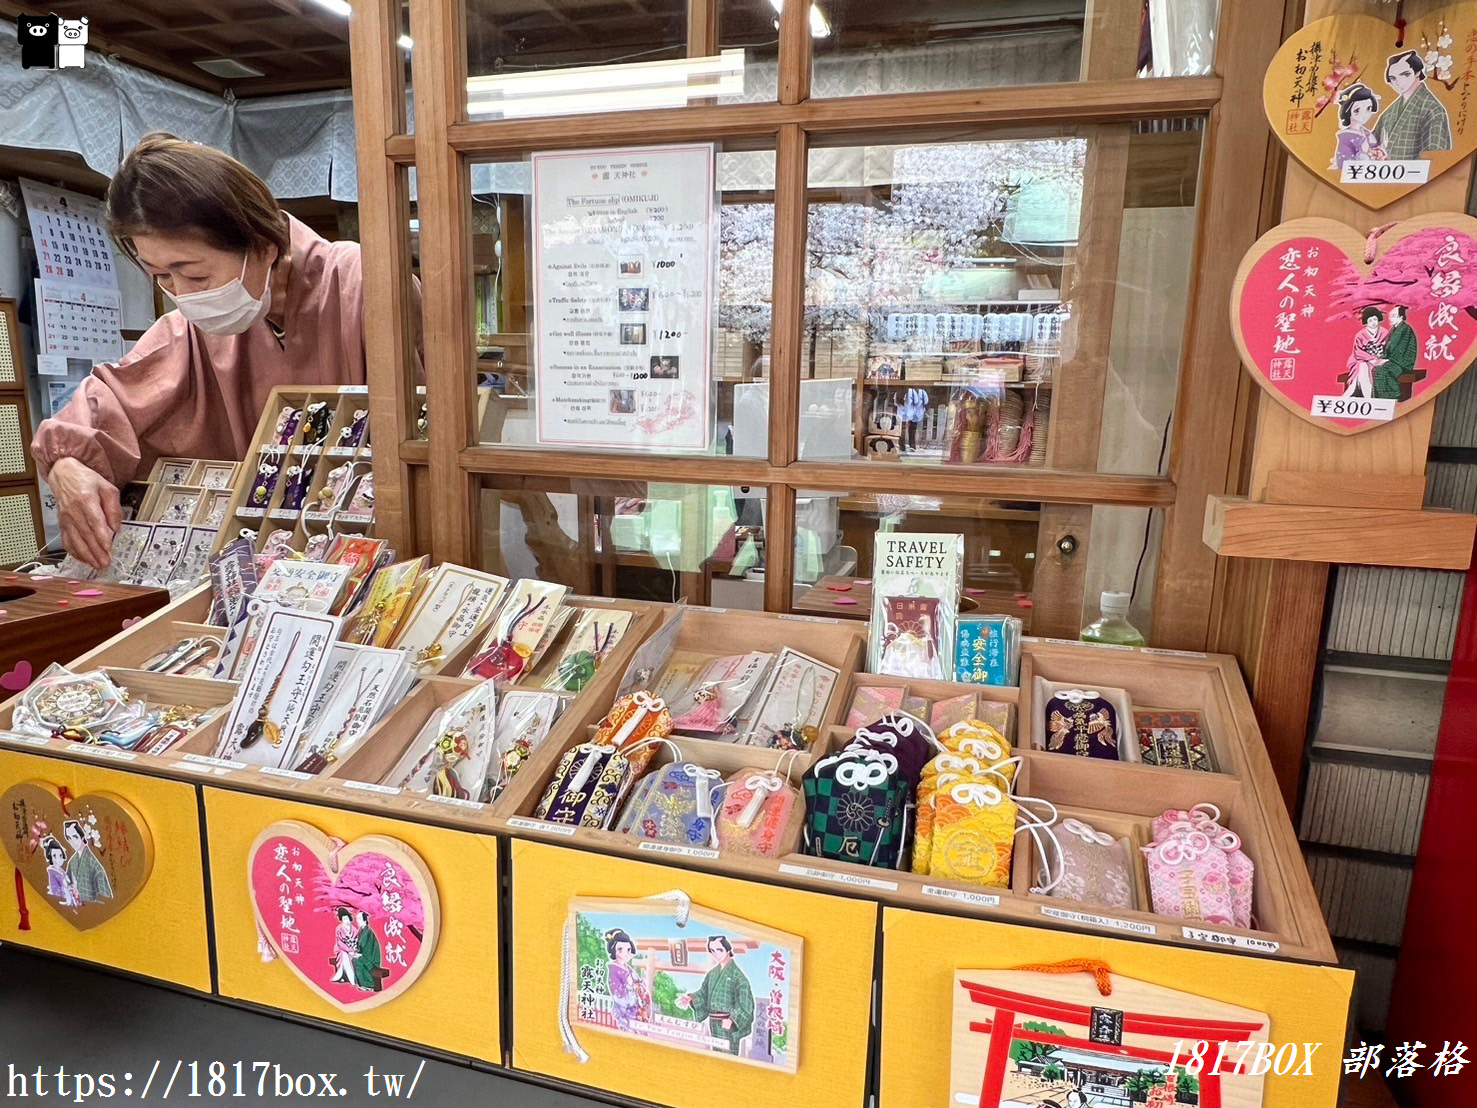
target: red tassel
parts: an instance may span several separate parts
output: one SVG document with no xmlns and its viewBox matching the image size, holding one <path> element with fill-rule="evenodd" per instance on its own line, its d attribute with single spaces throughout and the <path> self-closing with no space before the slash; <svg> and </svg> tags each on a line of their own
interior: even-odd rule
<svg viewBox="0 0 1477 1108">
<path fill-rule="evenodd" d="M 29 914 L 25 894 L 25 885 L 23 875 L 19 867 L 14 867 L 14 880 L 19 918 L 18 929 L 22 931 L 30 930 Z"/>
<path fill-rule="evenodd" d="M 68 788 L 64 785 L 58 787 L 58 791 L 59 803 L 63 814 L 70 817 L 69 804 L 73 798 Z"/>
<path fill-rule="evenodd" d="M 1404 47 L 1404 36 L 1407 25 L 1407 21 L 1403 18 L 1397 18 L 1394 24 L 1397 31 L 1396 49 Z"/>
</svg>

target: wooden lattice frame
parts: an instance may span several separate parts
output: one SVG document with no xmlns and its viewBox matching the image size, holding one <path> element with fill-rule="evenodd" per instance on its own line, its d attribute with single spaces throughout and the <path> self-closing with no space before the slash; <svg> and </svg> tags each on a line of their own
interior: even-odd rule
<svg viewBox="0 0 1477 1108">
<path fill-rule="evenodd" d="M 1234 487 L 1239 367 L 1224 309 L 1233 267 L 1222 264 L 1255 241 L 1262 203 L 1260 183 L 1269 160 L 1264 124 L 1253 110 L 1265 65 L 1280 43 L 1282 7 L 1222 3 L 1215 76 L 1145 80 L 1103 76 L 1131 71 L 1140 13 L 1139 0 L 1088 0 L 1081 82 L 1024 87 L 810 100 L 809 5 L 787 4 L 780 19 L 778 102 L 609 113 L 559 120 L 468 121 L 465 106 L 467 67 L 465 0 L 410 0 L 416 133 L 406 134 L 399 0 L 360 0 L 351 23 L 366 283 L 368 345 L 375 442 L 402 444 L 375 457 L 381 528 L 401 550 L 425 545 L 438 558 L 471 562 L 477 550 L 479 476 L 503 474 L 768 486 L 766 604 L 772 611 L 790 608 L 796 488 L 841 488 L 1035 500 L 1044 503 L 1037 570 L 1038 628 L 1059 632 L 1077 625 L 1086 560 L 1054 557 L 1058 535 L 1086 536 L 1093 504 L 1163 507 L 1165 516 L 1155 607 L 1154 639 L 1167 646 L 1204 648 L 1217 562 L 1199 536 L 1206 497 Z M 1196 248 L 1168 478 L 1097 474 L 1085 460 L 1096 429 L 1083 438 L 1082 459 L 1058 458 L 1056 471 L 980 471 L 798 461 L 807 153 L 811 143 L 905 132 L 915 139 L 946 129 L 1058 124 L 1108 127 L 1148 116 L 1202 116 L 1205 123 Z M 771 437 L 768 459 L 670 457 L 531 450 L 478 444 L 474 415 L 469 160 L 557 147 L 710 140 L 776 150 Z M 416 441 L 410 402 L 409 246 L 405 235 L 409 166 L 417 172 L 429 442 Z M 711 53 L 717 41 L 715 0 L 689 0 L 690 54 Z"/>
</svg>

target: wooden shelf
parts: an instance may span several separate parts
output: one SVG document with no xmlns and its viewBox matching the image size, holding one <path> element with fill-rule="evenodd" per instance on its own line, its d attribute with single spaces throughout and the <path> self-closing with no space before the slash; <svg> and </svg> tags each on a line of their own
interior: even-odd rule
<svg viewBox="0 0 1477 1108">
<path fill-rule="evenodd" d="M 1470 566 L 1474 537 L 1477 532 L 1477 516 L 1436 509 L 1421 510 L 1303 505 L 1259 502 L 1237 497 L 1212 496 L 1208 499 L 1203 541 L 1221 556 L 1231 557 L 1424 568 L 1465 570 Z"/>
</svg>

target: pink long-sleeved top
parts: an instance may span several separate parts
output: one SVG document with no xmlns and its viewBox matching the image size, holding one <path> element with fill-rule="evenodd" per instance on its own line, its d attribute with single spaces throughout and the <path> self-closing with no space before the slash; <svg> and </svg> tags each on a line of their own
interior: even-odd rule
<svg viewBox="0 0 1477 1108">
<path fill-rule="evenodd" d="M 366 381 L 361 254 L 357 242 L 329 242 L 290 216 L 292 257 L 287 289 L 282 347 L 264 318 L 239 335 L 208 335 L 186 322 L 177 310 L 160 317 L 120 362 L 98 364 L 58 415 L 39 424 L 32 445 L 33 454 L 44 478 L 59 457 L 74 457 L 116 485 L 146 476 L 159 456 L 242 461 L 273 386 L 362 385 Z"/>
</svg>

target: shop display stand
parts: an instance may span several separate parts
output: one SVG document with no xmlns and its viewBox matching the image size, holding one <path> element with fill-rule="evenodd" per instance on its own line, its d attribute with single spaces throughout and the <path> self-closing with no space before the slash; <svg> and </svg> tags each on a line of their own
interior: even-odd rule
<svg viewBox="0 0 1477 1108">
<path fill-rule="evenodd" d="M 484 811 L 491 805 L 407 794 L 378 784 L 435 709 L 481 682 L 457 676 L 476 650 L 476 639 L 449 657 L 440 674 L 427 677 L 361 740 L 354 751 L 316 776 L 262 768 L 212 756 L 225 716 L 218 717 L 163 754 L 153 755 L 6 733 L 16 701 L 0 704 L 0 741 L 60 755 L 132 763 L 139 771 L 182 780 L 215 775 L 223 786 L 285 797 L 323 799 L 371 812 L 414 816 L 447 825 L 489 830 Z M 237 683 L 143 673 L 136 667 L 174 642 L 201 635 L 224 636 L 225 629 L 204 624 L 210 610 L 210 588 L 203 587 L 68 664 L 74 672 L 101 668 L 116 675 L 125 688 L 139 687 L 152 701 L 207 707 L 232 701 Z M 620 609 L 635 613 L 629 629 L 582 693 L 559 693 L 568 705 L 544 742 L 544 747 L 562 746 L 603 716 L 630 656 L 660 622 L 661 607 L 641 602 L 570 596 L 565 602 L 574 608 Z M 554 650 L 516 689 L 539 691 L 557 663 Z M 536 773 L 531 762 L 523 773 Z"/>
<path fill-rule="evenodd" d="M 856 892 L 901 907 L 962 912 L 994 918 L 1316 961 L 1335 960 L 1328 935 L 1234 663 L 1227 657 L 1147 653 L 1028 638 L 1024 640 L 1020 689 L 907 681 L 914 694 L 943 698 L 970 692 L 1015 706 L 1014 750 L 1023 758 L 1018 793 L 1042 797 L 1070 812 L 1107 813 L 1137 841 L 1147 841 L 1148 820 L 1169 808 L 1214 803 L 1256 866 L 1255 929 L 1205 926 L 1140 911 L 1107 911 L 1030 891 L 1040 881 L 1029 836 L 1017 836 L 1010 889 L 994 889 L 800 854 L 798 821 L 790 831 L 783 857 L 763 859 L 643 842 L 620 834 L 548 824 L 533 815 L 536 804 L 563 753 L 588 738 L 608 708 L 631 656 L 661 623 L 665 606 L 574 597 L 573 606 L 621 607 L 637 613 L 630 630 L 499 799 L 489 805 L 407 795 L 379 782 L 434 710 L 477 684 L 456 676 L 476 647 L 470 642 L 369 731 L 352 753 L 316 777 L 268 771 L 211 756 L 222 720 L 214 721 L 167 753 L 152 757 L 56 740 L 0 738 L 64 757 L 126 761 L 141 772 L 189 780 L 208 774 L 227 787 L 481 831 L 498 831 L 633 857 L 677 858 L 716 872 L 771 883 Z M 681 757 L 728 774 L 743 768 L 790 766 L 795 783 L 817 757 L 846 745 L 852 730 L 841 725 L 855 686 L 904 683 L 861 672 L 865 628 L 852 622 L 689 607 L 673 652 L 708 652 L 720 640 L 728 651 L 769 650 L 786 641 L 843 672 L 813 751 L 782 759 L 778 751 L 699 738 L 673 737 Z M 1123 688 L 1135 704 L 1201 712 L 1219 773 L 1080 758 L 1038 749 L 1031 738 L 1039 708 L 1033 688 L 1037 675 L 1052 681 Z M 202 589 L 81 658 L 71 667 L 116 669 L 125 687 L 146 676 L 149 695 L 199 706 L 230 701 L 233 684 L 130 672 L 165 645 L 202 630 L 210 596 Z M 539 688 L 552 661 L 548 659 L 520 688 Z M 11 706 L 2 706 L 0 731 L 9 724 Z M 654 764 L 673 760 L 664 747 Z"/>
<path fill-rule="evenodd" d="M 779 858 L 754 858 L 547 823 L 531 814 L 562 753 L 588 738 L 610 706 L 638 650 L 677 613 L 667 605 L 571 596 L 574 607 L 624 608 L 635 614 L 631 627 L 499 798 L 489 803 L 411 795 L 380 782 L 435 710 L 477 684 L 458 675 L 478 644 L 470 642 L 448 660 L 441 676 L 427 676 L 345 756 L 316 777 L 249 766 L 213 756 L 223 716 L 160 756 L 6 733 L 15 701 L 0 706 L 0 770 L 11 778 L 123 796 L 145 813 L 164 860 L 177 867 L 193 857 L 195 887 L 204 889 L 213 913 L 164 953 L 123 954 L 69 930 L 49 904 L 32 909 L 47 927 L 18 934 L 0 909 L 0 934 L 11 940 L 137 972 L 370 1038 L 648 1099 L 627 1082 L 607 1083 L 603 1068 L 572 1069 L 554 1031 L 549 957 L 557 958 L 571 894 L 641 898 L 674 888 L 712 910 L 805 934 L 807 967 L 845 958 L 856 1005 L 834 1016 L 865 1026 L 866 980 L 881 972 L 872 937 L 882 918 L 995 930 L 1003 943 L 1078 941 L 1082 951 L 1157 944 L 1163 955 L 1237 962 L 1246 981 L 1302 970 L 1320 975 L 1318 989 L 1347 995 L 1347 974 L 1328 968 L 1333 952 L 1234 662 L 1227 658 L 1024 639 L 1020 689 L 900 680 L 864 674 L 865 625 L 849 621 L 688 607 L 667 656 L 795 648 L 842 671 L 811 751 L 799 755 L 699 738 L 673 738 L 648 772 L 677 757 L 729 775 L 741 769 L 787 769 L 795 782 L 817 758 L 847 743 L 853 730 L 843 725 L 856 685 L 908 684 L 911 693 L 941 700 L 967 692 L 1015 706 L 1019 794 L 1042 797 L 1139 847 L 1147 843 L 1149 820 L 1167 808 L 1213 802 L 1256 866 L 1256 930 L 1207 925 L 1035 895 L 1035 852 L 1026 835 L 1017 837 L 1009 889 L 995 889 L 815 858 L 801 853 L 801 823 L 789 825 Z M 258 955 L 243 861 L 255 836 L 281 821 L 296 821 L 347 843 L 378 834 L 405 845 L 430 866 L 447 923 L 426 975 L 391 1002 L 361 1011 L 333 1007 L 283 966 L 264 966 Z M 1135 705 L 1199 711 L 1221 773 L 1110 762 L 1033 749 L 1035 678 L 1124 689 Z M 232 683 L 141 673 L 142 662 L 179 638 L 205 633 L 210 591 L 201 588 L 71 663 L 72 670 L 102 668 L 148 703 L 225 704 L 236 694 Z M 834 1051 L 833 1064 L 858 1067 L 845 1082 L 862 1082 L 868 1050 L 888 1051 L 886 1026 L 876 1045 L 802 1047 L 800 1080 L 817 1080 L 807 1062 Z M 132 951 L 146 951 L 155 916 L 133 909 L 96 930 Z M 815 921 L 845 917 L 849 938 L 826 942 Z M 537 689 L 557 662 L 553 650 L 523 684 Z M 1285 1035 L 1317 1038 L 1333 1032 L 1286 1022 Z M 975 953 L 938 951 L 953 966 L 975 965 Z M 1144 869 L 1134 872 L 1139 905 L 1147 904 Z M 532 1003 L 540 1017 L 505 1023 Z M 832 990 L 843 966 L 819 972 Z M 465 1015 L 458 1021 L 435 1017 L 450 1005 Z M 853 1103 L 837 1086 L 825 1103 Z M 601 1035 L 601 1049 L 627 1049 Z M 504 935 L 507 949 L 487 960 Z"/>
<path fill-rule="evenodd" d="M 618 833 L 549 825 L 533 817 L 535 807 L 563 752 L 590 736 L 567 735 L 564 750 L 547 745 L 494 809 L 495 824 L 512 832 L 633 857 L 684 856 L 716 871 L 767 882 L 856 891 L 893 905 L 1138 937 L 1179 944 L 1221 947 L 1311 961 L 1334 962 L 1335 955 L 1291 827 L 1280 807 L 1275 784 L 1233 659 L 1214 656 L 1164 656 L 1028 638 L 1024 642 L 1020 689 L 896 680 L 852 670 L 831 707 L 819 746 L 794 761 L 794 783 L 817 757 L 846 745 L 854 729 L 836 726 L 856 685 L 902 685 L 921 695 L 942 698 L 973 692 L 1016 706 L 1015 751 L 1023 760 L 1017 793 L 1046 799 L 1068 812 L 1105 812 L 1137 842 L 1147 845 L 1149 821 L 1167 809 L 1214 803 L 1256 866 L 1255 930 L 1195 923 L 1138 911 L 1111 910 L 1030 892 L 1040 880 L 1029 835 L 1017 835 L 1010 889 L 999 889 L 801 855 L 798 821 L 789 837 L 791 852 L 771 860 L 643 842 Z M 1067 682 L 1125 688 L 1138 705 L 1168 704 L 1201 712 L 1222 772 L 1209 772 L 1079 758 L 1035 748 L 1028 739 L 1038 708 L 1031 686 L 1036 675 Z M 772 768 L 781 762 L 777 751 L 676 736 L 674 743 L 691 761 L 726 774 L 744 767 Z M 738 613 L 714 615 L 690 610 L 676 649 L 721 635 L 734 651 L 763 648 L 726 629 Z M 825 662 L 824 636 L 844 637 L 843 624 L 792 642 Z M 1141 885 L 1147 880 L 1141 856 L 1135 858 L 1135 878 Z M 653 764 L 673 760 L 664 751 Z"/>
<path fill-rule="evenodd" d="M 242 535 L 252 538 L 254 549 L 260 553 L 273 532 L 288 531 L 288 546 L 301 553 L 312 535 L 328 534 L 371 534 L 374 520 L 372 506 L 367 510 L 350 509 L 359 482 L 371 472 L 372 451 L 368 424 L 359 446 L 337 446 L 342 431 L 353 424 L 356 412 L 369 410 L 368 389 L 364 385 L 307 389 L 274 388 L 235 482 L 216 549 Z M 307 442 L 305 422 L 301 420 L 288 445 L 278 443 L 277 422 L 283 407 L 306 411 L 311 404 L 328 402 L 332 415 L 327 435 L 320 445 Z M 263 458 L 280 465 L 276 485 L 265 508 L 247 506 Z M 287 469 L 297 465 L 312 466 L 314 472 L 299 509 L 284 507 L 288 484 Z M 319 499 L 331 472 L 343 465 L 352 466 L 351 477 L 334 505 L 324 507 Z"/>
</svg>

